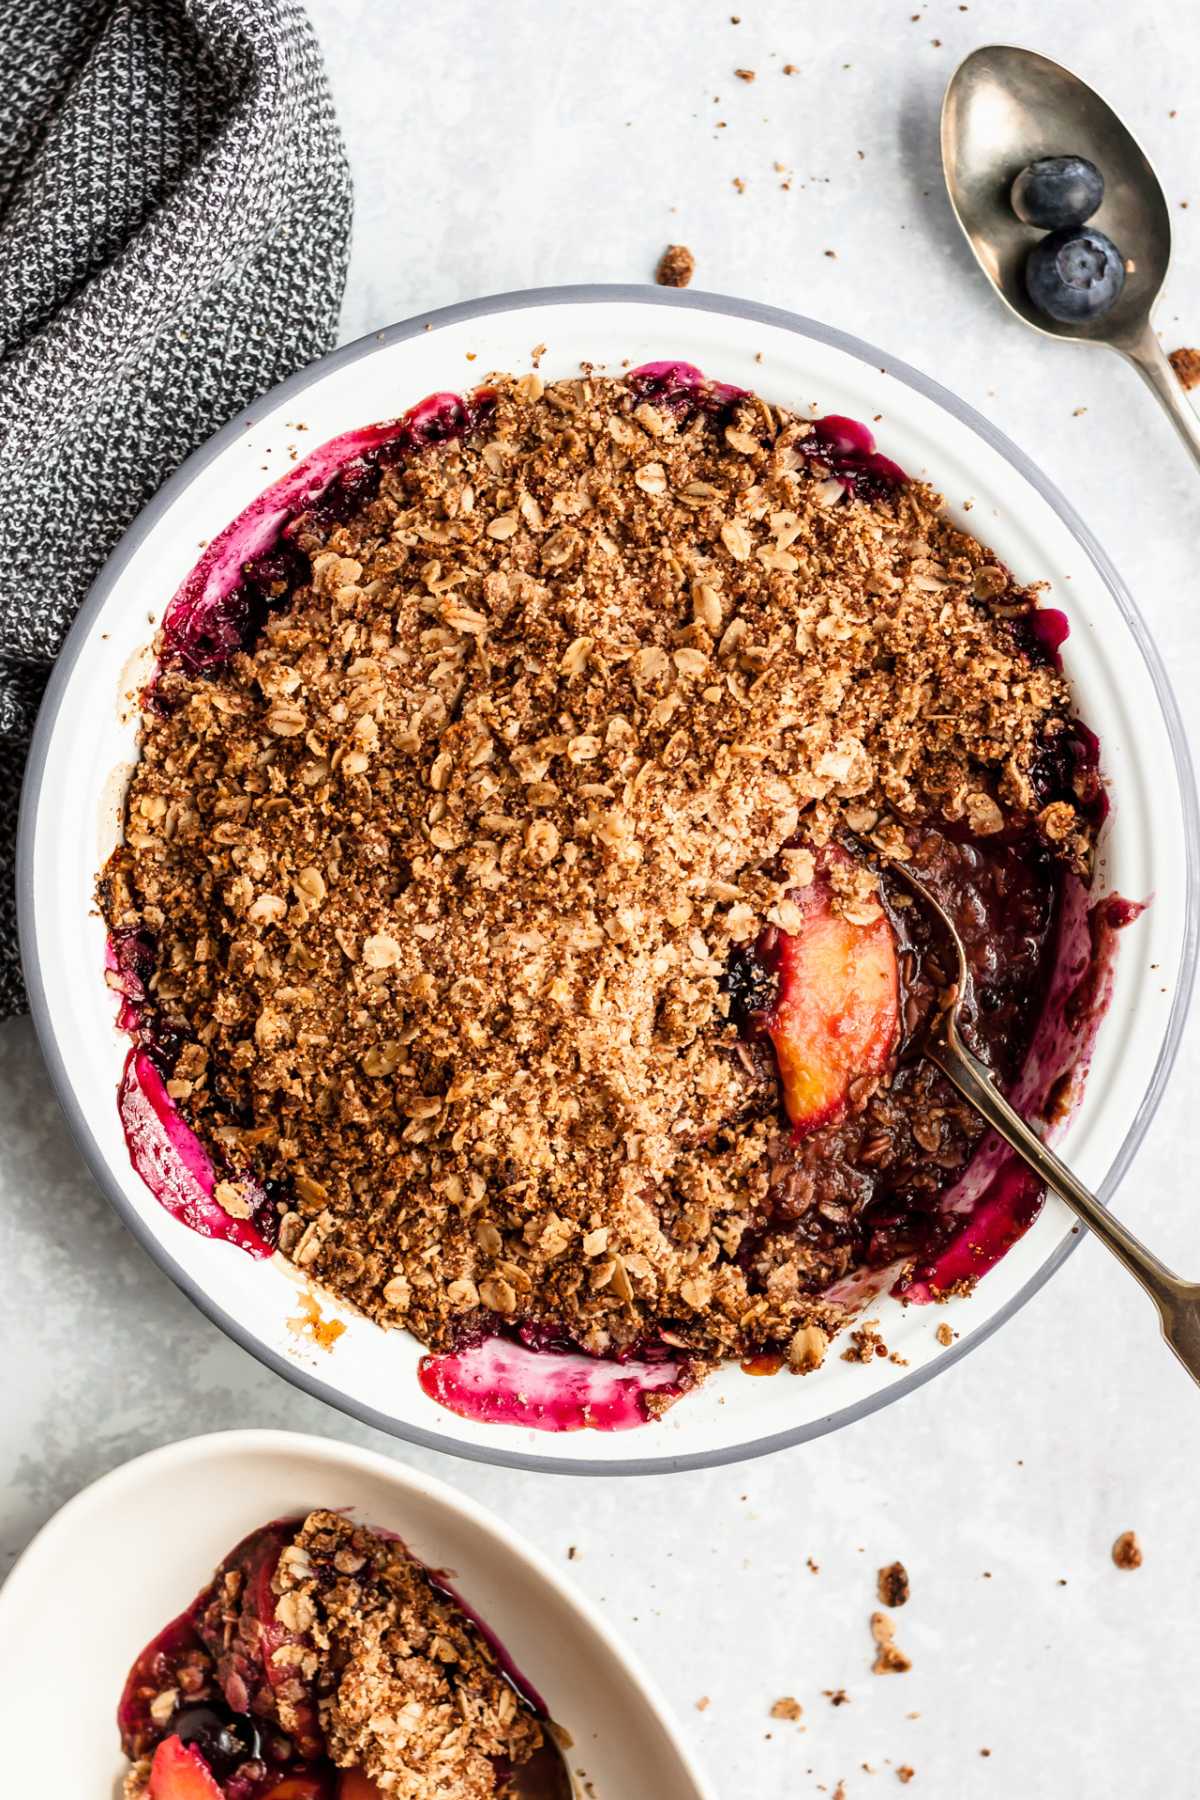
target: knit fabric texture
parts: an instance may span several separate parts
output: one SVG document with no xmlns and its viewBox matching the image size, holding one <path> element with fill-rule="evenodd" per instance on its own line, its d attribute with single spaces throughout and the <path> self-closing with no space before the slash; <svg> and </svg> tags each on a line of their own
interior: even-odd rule
<svg viewBox="0 0 1200 1800">
<path fill-rule="evenodd" d="M 132 518 L 182 458 L 256 396 L 330 346 L 336 334 L 349 242 L 351 199 L 349 175 L 315 36 L 294 0 L 6 0 L 0 17 L 0 1017 L 22 1009 L 24 996 L 17 954 L 13 854 L 20 784 L 30 732 L 49 669 L 91 580 Z"/>
</svg>

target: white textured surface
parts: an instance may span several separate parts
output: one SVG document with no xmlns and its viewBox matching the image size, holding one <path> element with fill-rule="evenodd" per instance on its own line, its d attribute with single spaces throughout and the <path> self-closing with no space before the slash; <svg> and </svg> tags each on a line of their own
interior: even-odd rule
<svg viewBox="0 0 1200 1800">
<path fill-rule="evenodd" d="M 919 4 L 921 0 L 743 0 L 743 23 L 699 0 L 586 7 L 577 0 L 380 7 L 375 0 L 311 0 L 328 52 L 357 175 L 358 217 L 345 335 L 473 294 L 562 281 L 647 279 L 665 241 L 687 241 L 698 255 L 697 285 L 792 306 L 889 347 L 987 411 L 1040 462 L 1091 522 L 1130 583 L 1168 659 L 1195 741 L 1200 737 L 1200 640 L 1194 572 L 1200 501 L 1196 474 L 1133 375 L 1104 354 L 1038 341 L 993 304 L 948 214 L 935 154 L 941 87 L 961 53 L 991 39 L 1026 42 L 1076 67 L 1119 105 L 1161 171 L 1178 227 L 1175 273 L 1158 319 L 1168 346 L 1200 340 L 1200 166 L 1194 110 L 1200 55 L 1190 0 L 1121 13 L 1072 0 Z M 497 1509 L 556 1555 L 578 1546 L 573 1572 L 653 1665 L 726 1795 L 791 1800 L 845 1783 L 848 1800 L 891 1787 L 899 1762 L 916 1768 L 913 1792 L 950 1800 L 1195 1795 L 1198 1550 L 1190 1500 L 1200 1439 L 1200 1397 L 1156 1341 L 1148 1307 L 1090 1243 L 1012 1325 L 942 1380 L 849 1432 L 754 1466 L 652 1481 L 575 1481 L 476 1468 L 390 1446 Z M 46 1089 L 28 1025 L 0 1027 L 0 1262 L 3 1269 L 0 1548 L 9 1558 L 72 1491 L 142 1448 L 215 1426 L 277 1423 L 390 1447 L 262 1372 L 201 1319 L 132 1244 L 84 1174 Z M 1200 1273 L 1189 1111 L 1200 1080 L 1200 1034 L 1191 1030 L 1165 1104 L 1120 1199 L 1127 1215 L 1182 1265 Z M 915 1667 L 906 1677 L 872 1678 L 868 1627 L 876 1566 L 899 1555 L 911 1570 L 914 1595 L 896 1625 Z M 1119 1575 L 1107 1555 L 1116 1532 L 1132 1525 L 1144 1540 L 1145 1567 Z M 802 1701 L 806 1731 L 766 1716 L 783 1693 Z M 821 1690 L 841 1687 L 851 1704 L 832 1709 Z"/>
</svg>

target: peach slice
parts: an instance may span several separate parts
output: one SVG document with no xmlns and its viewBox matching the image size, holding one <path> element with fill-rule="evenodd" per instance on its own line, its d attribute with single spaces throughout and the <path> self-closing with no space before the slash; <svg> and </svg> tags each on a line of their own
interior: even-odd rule
<svg viewBox="0 0 1200 1800">
<path fill-rule="evenodd" d="M 779 983 L 775 1002 L 762 1021 L 776 1052 L 786 1109 L 798 1137 L 842 1117 L 853 1079 L 881 1073 L 897 1040 L 899 1024 L 899 975 L 893 931 L 885 915 L 868 925 L 853 924 L 833 911 L 828 887 L 819 880 L 793 896 L 804 917 L 798 932 L 780 933 L 772 951 Z"/>
<path fill-rule="evenodd" d="M 200 1752 L 191 1745 L 186 1745 L 176 1734 L 162 1740 L 156 1749 L 151 1768 L 147 1792 L 149 1800 L 222 1800 L 222 1791 Z"/>
</svg>

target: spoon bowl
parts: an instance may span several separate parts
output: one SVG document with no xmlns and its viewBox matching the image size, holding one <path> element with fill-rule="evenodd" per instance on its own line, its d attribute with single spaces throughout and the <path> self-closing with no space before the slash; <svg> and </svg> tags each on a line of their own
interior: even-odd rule
<svg viewBox="0 0 1200 1800">
<path fill-rule="evenodd" d="M 952 208 L 979 264 L 1004 303 L 1021 321 L 1048 337 L 1107 346 L 1131 360 L 1161 402 L 1199 465 L 1200 425 L 1152 329 L 1151 314 L 1168 272 L 1171 249 L 1170 211 L 1157 175 L 1137 140 L 1107 102 L 1075 74 L 1035 51 L 995 44 L 973 51 L 956 70 L 946 90 L 941 117 L 941 148 L 946 182 Z M 1126 280 L 1119 298 L 1107 312 L 1088 320 L 1062 323 L 1035 309 L 1025 288 L 1025 262 L 1042 233 L 1017 219 L 1010 202 L 1011 181 L 1024 166 L 1044 156 L 1081 154 L 1102 170 L 1105 186 L 1103 203 L 1090 221 L 1114 241 L 1126 260 Z"/>
<path fill-rule="evenodd" d="M 933 1018 L 913 1048 L 934 1063 L 978 1114 L 1002 1138 L 1033 1173 L 1065 1203 L 1140 1284 L 1157 1306 L 1163 1337 L 1195 1382 L 1200 1383 L 1200 1284 L 1181 1279 L 1121 1223 L 1075 1175 L 1006 1099 L 986 1065 L 971 1049 L 962 1027 L 970 1031 L 975 1002 L 964 943 L 949 914 L 907 863 L 874 861 L 856 838 L 849 839 L 878 872 L 886 887 L 902 886 L 910 901 L 915 899 L 940 930 L 952 973 Z"/>
<path fill-rule="evenodd" d="M 514 1800 L 575 1800 L 578 1791 L 558 1746 L 548 1737 L 528 1761 L 513 1772 L 510 1783 Z"/>
</svg>

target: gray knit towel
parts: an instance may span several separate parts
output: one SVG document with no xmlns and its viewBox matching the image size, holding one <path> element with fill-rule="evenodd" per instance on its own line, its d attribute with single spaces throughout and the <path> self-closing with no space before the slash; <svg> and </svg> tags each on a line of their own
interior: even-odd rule
<svg viewBox="0 0 1200 1800">
<path fill-rule="evenodd" d="M 0 1017 L 21 1009 L 24 997 L 17 957 L 12 858 L 19 785 L 28 737 L 50 664 L 95 573 L 130 520 L 187 453 L 262 391 L 328 347 L 335 337 L 346 266 L 351 208 L 349 176 L 315 37 L 295 0 L 0 0 Z"/>
</svg>

